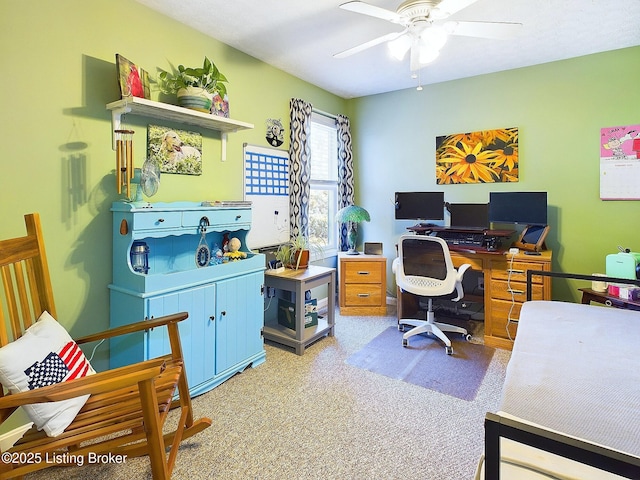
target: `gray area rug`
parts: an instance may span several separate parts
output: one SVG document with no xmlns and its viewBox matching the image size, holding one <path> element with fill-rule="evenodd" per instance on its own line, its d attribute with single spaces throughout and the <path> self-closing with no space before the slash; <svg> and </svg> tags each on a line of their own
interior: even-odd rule
<svg viewBox="0 0 640 480">
<path fill-rule="evenodd" d="M 474 400 L 493 356 L 495 349 L 478 344 L 470 343 L 457 334 L 448 335 L 452 343 L 454 355 L 447 355 L 443 344 L 433 336 L 417 335 L 410 338 L 408 347 L 402 347 L 402 332 L 393 326 L 386 329 L 367 344 L 364 348 L 347 358 L 346 362 L 356 367 L 426 388 L 467 401 Z"/>
</svg>

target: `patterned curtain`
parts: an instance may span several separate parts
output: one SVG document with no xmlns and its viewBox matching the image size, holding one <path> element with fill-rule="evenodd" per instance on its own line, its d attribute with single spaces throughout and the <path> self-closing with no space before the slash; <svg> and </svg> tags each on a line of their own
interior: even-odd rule
<svg viewBox="0 0 640 480">
<path fill-rule="evenodd" d="M 295 237 L 301 232 L 308 237 L 309 211 L 310 185 L 310 148 L 309 141 L 312 105 L 304 100 L 292 98 L 290 102 L 290 140 L 289 155 L 290 165 L 289 171 L 290 193 L 290 216 L 291 236 Z"/>
<path fill-rule="evenodd" d="M 338 209 L 354 204 L 354 179 L 351 136 L 350 131 L 350 123 L 348 117 L 341 115 L 337 115 L 338 145 Z M 347 235 L 349 224 L 341 224 L 339 251 L 346 251 L 348 248 Z"/>
</svg>

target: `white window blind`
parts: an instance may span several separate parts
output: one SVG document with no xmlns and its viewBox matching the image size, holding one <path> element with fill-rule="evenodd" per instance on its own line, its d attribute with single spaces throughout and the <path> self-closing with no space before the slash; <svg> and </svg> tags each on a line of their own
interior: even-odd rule
<svg viewBox="0 0 640 480">
<path fill-rule="evenodd" d="M 334 219 L 337 211 L 338 179 L 338 145 L 336 119 L 313 111 L 311 119 L 310 146 L 311 150 L 311 163 L 309 223 L 310 242 L 322 246 L 324 256 L 336 255 L 338 250 L 338 226 Z"/>
</svg>

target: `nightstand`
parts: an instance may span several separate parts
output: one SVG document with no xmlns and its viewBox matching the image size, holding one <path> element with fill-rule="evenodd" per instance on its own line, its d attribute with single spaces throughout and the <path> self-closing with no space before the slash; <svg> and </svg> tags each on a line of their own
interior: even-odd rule
<svg viewBox="0 0 640 480">
<path fill-rule="evenodd" d="M 350 255 L 342 252 L 338 254 L 339 262 L 339 297 L 340 313 L 344 315 L 386 315 L 386 258 L 382 255 L 368 255 L 364 254 Z"/>
</svg>

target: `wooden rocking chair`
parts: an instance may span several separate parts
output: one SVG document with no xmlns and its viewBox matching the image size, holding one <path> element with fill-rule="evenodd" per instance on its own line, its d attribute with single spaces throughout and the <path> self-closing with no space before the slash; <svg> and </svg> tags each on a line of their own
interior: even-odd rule
<svg viewBox="0 0 640 480">
<path fill-rule="evenodd" d="M 154 480 L 170 478 L 181 441 L 209 427 L 212 421 L 207 418 L 194 421 L 178 331 L 178 322 L 187 318 L 188 313 L 178 313 L 149 321 L 145 321 L 74 340 L 78 345 L 153 328 L 167 327 L 172 353 L 163 357 L 19 393 L 7 394 L 0 389 L 0 424 L 4 422 L 18 407 L 38 403 L 59 401 L 85 395 L 90 396 L 71 424 L 58 436 L 51 437 L 33 427 L 8 451 L 11 455 L 3 455 L 0 464 L 0 478 L 13 478 L 51 466 L 45 459 L 64 456 L 75 459 L 73 465 L 88 463 L 87 459 L 102 455 L 149 456 Z M 24 215 L 28 236 L 0 241 L 0 271 L 3 288 L 0 292 L 0 347 L 18 339 L 46 311 L 57 319 L 41 227 L 38 213 Z M 179 422 L 175 431 L 163 435 L 163 426 L 171 406 L 180 408 Z M 173 400 L 177 387 L 180 400 Z M 83 456 L 83 463 L 77 461 Z"/>
</svg>

